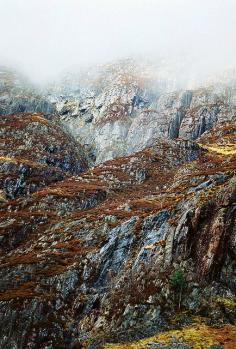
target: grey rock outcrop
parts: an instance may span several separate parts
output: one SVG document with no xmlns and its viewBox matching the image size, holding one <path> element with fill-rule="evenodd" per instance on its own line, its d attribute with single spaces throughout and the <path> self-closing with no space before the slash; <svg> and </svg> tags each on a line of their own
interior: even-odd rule
<svg viewBox="0 0 236 349">
<path fill-rule="evenodd" d="M 132 64 L 128 61 L 101 68 L 98 74 L 98 78 L 90 81 L 78 77 L 76 88 L 72 89 L 59 84 L 56 90 L 50 89 L 50 100 L 57 110 L 63 123 L 78 140 L 86 146 L 92 157 L 98 163 L 120 156 L 126 155 L 152 145 L 160 138 L 166 138 L 175 139 L 179 137 L 186 139 L 195 139 L 199 137 L 206 131 L 220 123 L 226 121 L 235 120 L 236 111 L 236 93 L 235 84 L 224 83 L 212 85 L 206 85 L 201 88 L 175 91 L 168 86 L 164 87 L 153 71 L 142 79 L 141 72 L 146 69 L 145 65 L 139 67 L 136 62 Z"/>
</svg>

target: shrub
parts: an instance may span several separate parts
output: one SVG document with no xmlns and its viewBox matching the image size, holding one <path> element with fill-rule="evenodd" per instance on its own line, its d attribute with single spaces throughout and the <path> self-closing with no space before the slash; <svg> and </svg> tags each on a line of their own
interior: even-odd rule
<svg viewBox="0 0 236 349">
<path fill-rule="evenodd" d="M 180 310 L 181 306 L 182 296 L 184 288 L 186 288 L 187 285 L 184 273 L 182 270 L 178 270 L 174 272 L 173 272 L 170 277 L 170 284 L 173 289 L 177 292 L 179 296 L 178 299 L 178 307 Z"/>
</svg>

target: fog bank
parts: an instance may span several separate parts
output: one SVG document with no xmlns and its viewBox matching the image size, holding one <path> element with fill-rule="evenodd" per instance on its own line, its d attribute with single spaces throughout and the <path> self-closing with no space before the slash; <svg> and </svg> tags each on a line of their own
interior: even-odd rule
<svg viewBox="0 0 236 349">
<path fill-rule="evenodd" d="M 211 73 L 235 65 L 236 59 L 236 45 L 234 36 L 236 32 L 236 23 L 235 19 L 236 7 L 236 0 L 69 0 L 0 0 L 0 64 L 14 66 L 23 71 L 35 82 L 41 82 L 53 79 L 64 71 L 93 64 L 99 64 L 125 57 L 141 57 L 155 60 L 159 57 L 168 57 L 173 59 L 186 56 L 191 57 L 192 65 L 196 75 L 202 71 Z"/>
</svg>

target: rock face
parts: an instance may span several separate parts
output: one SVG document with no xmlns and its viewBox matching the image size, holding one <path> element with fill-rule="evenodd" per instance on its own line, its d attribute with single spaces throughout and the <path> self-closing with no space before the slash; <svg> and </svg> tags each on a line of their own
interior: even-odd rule
<svg viewBox="0 0 236 349">
<path fill-rule="evenodd" d="M 169 74 L 160 78 L 160 69 L 128 60 L 102 67 L 95 73 L 88 72 L 85 76 L 80 75 L 75 81 L 69 75 L 65 81 L 49 90 L 50 96 L 49 100 L 55 107 L 63 122 L 74 136 L 90 151 L 92 159 L 96 160 L 97 164 L 116 157 L 127 155 L 144 148 L 153 145 L 158 138 L 180 138 L 193 140 L 199 137 L 207 130 L 224 121 L 235 120 L 236 111 L 236 96 L 235 83 L 225 82 L 205 86 L 201 88 L 176 91 L 176 84 L 170 84 Z"/>
<path fill-rule="evenodd" d="M 194 140 L 219 123 L 226 121 L 235 120 L 236 110 L 236 93 L 234 75 L 231 80 L 224 78 L 219 82 L 205 84 L 201 87 L 187 90 L 177 83 L 168 66 L 161 64 L 142 63 L 132 60 L 122 60 L 122 61 L 91 69 L 82 73 L 70 75 L 50 86 L 38 90 L 21 76 L 4 68 L 0 68 L 0 115 L 12 114 L 20 112 L 41 112 L 47 115 L 58 114 L 60 121 L 78 142 L 85 147 L 92 163 L 98 164 L 117 157 L 131 154 L 154 144 L 157 139 L 162 138 L 174 139 L 179 138 Z"/>
<path fill-rule="evenodd" d="M 236 283 L 235 266 L 235 241 L 236 237 L 235 214 L 235 175 L 236 153 L 235 145 L 236 129 L 234 123 L 223 123 L 215 129 L 205 133 L 198 141 L 160 139 L 152 146 L 128 156 L 115 159 L 37 190 L 33 194 L 7 200 L 1 204 L 0 225 L 1 266 L 0 319 L 1 327 L 0 346 L 6 348 L 82 348 L 103 348 L 105 342 L 128 340 L 150 335 L 160 330 L 173 327 L 174 314 L 178 311 L 183 325 L 191 323 L 193 315 L 203 316 L 209 324 L 236 323 L 235 298 Z M 182 348 L 187 348 L 189 344 L 183 344 Z M 23 114 L 17 118 L 25 119 Z M 228 330 L 228 342 L 231 335 Z"/>
<path fill-rule="evenodd" d="M 227 81 L 202 88 L 176 91 L 176 83 L 147 66 L 138 66 L 130 60 L 100 68 L 60 84 L 38 92 L 12 73 L 1 69 L 0 86 L 0 123 L 1 127 L 0 182 L 0 347 L 8 349 L 107 348 L 220 348 L 224 343 L 226 349 L 234 349 L 236 340 L 236 234 L 235 215 L 236 183 L 235 170 L 236 166 L 235 83 Z M 168 335 L 164 333 L 126 346 L 125 342 L 151 336 L 165 330 L 171 330 Z"/>
</svg>

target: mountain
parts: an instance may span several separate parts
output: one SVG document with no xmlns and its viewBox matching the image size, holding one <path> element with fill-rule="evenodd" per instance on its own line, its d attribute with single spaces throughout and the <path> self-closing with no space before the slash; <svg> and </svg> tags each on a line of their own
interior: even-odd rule
<svg viewBox="0 0 236 349">
<path fill-rule="evenodd" d="M 95 72 L 90 70 L 84 72 L 75 77 L 68 75 L 54 86 L 49 89 L 50 100 L 58 112 L 63 123 L 79 142 L 86 146 L 96 164 L 120 156 L 124 156 L 152 145 L 157 138 L 167 138 L 171 139 L 180 138 L 193 140 L 200 137 L 203 132 L 210 129 L 218 123 L 230 120 L 235 120 L 236 94 L 236 81 L 235 74 L 231 74 L 231 80 L 227 74 L 221 76 L 221 83 L 216 79 L 215 83 L 211 80 L 195 88 L 186 90 L 186 86 L 194 87 L 197 83 L 184 82 L 178 85 L 173 70 L 175 66 L 168 69 L 163 63 L 158 66 L 146 63 L 138 63 L 133 60 L 125 60 L 97 68 Z"/>
<path fill-rule="evenodd" d="M 137 65 L 128 60 L 90 70 L 64 79 L 33 93 L 46 102 L 53 112 L 33 111 L 0 116 L 2 139 L 0 161 L 1 166 L 0 221 L 0 347 L 23 349 L 86 348 L 90 349 L 109 348 L 214 349 L 219 348 L 234 349 L 236 341 L 236 230 L 235 219 L 236 179 L 235 175 L 236 163 L 235 84 L 232 77 L 194 89 L 178 89 L 175 79 L 168 79 L 169 72 L 159 70 L 149 65 Z M 8 89 L 13 100 L 17 99 L 14 81 Z M 20 92 L 28 98 L 25 87 L 20 87 Z"/>
</svg>

